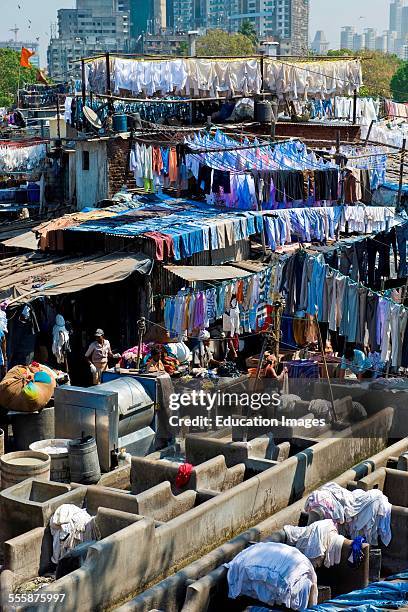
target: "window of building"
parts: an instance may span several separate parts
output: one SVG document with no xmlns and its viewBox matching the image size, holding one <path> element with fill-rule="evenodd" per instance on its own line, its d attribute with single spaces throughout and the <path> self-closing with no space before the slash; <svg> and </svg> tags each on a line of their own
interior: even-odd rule
<svg viewBox="0 0 408 612">
<path fill-rule="evenodd" d="M 85 149 L 82 153 L 82 170 L 85 171 L 89 171 L 90 167 L 90 156 L 89 151 L 85 151 Z"/>
</svg>

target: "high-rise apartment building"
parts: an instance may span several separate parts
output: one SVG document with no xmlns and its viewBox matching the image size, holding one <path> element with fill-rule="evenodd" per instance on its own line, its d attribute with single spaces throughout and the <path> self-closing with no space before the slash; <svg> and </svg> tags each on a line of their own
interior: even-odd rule
<svg viewBox="0 0 408 612">
<path fill-rule="evenodd" d="M 402 35 L 401 34 L 401 16 L 402 8 L 404 4 L 402 0 L 395 0 L 390 4 L 389 19 L 389 30 L 392 31 L 397 32 L 398 36 Z"/>
<path fill-rule="evenodd" d="M 76 0 L 76 9 L 59 9 L 58 14 L 58 37 L 52 37 L 48 49 L 48 63 L 50 75 L 57 80 L 64 80 L 79 73 L 80 67 L 78 60 L 84 57 L 108 51 L 123 52 L 129 50 L 130 26 L 129 11 L 124 9 L 129 5 L 129 0 Z"/>
<path fill-rule="evenodd" d="M 397 53 L 400 57 L 404 58 L 404 47 L 408 41 L 408 11 L 407 0 L 393 0 L 390 5 L 389 16 L 389 32 L 388 34 L 393 36 L 393 45 L 388 47 L 388 51 Z"/>
<path fill-rule="evenodd" d="M 365 31 L 365 40 L 364 42 L 365 46 L 364 48 L 368 50 L 375 50 L 377 33 L 377 30 L 373 28 L 367 28 Z"/>
<path fill-rule="evenodd" d="M 294 54 L 307 54 L 308 46 L 309 0 L 231 0 L 227 2 L 223 0 L 166 0 L 166 24 L 176 32 L 186 32 L 190 30 L 197 30 L 202 31 L 219 28 L 231 32 L 237 32 L 244 21 L 250 21 L 260 39 L 273 38 L 282 42 L 284 47 Z M 135 17 L 132 16 L 132 36 L 143 31 L 147 31 L 146 21 L 152 19 L 139 11 L 134 12 Z M 142 3 L 146 5 L 146 0 L 131 0 L 131 3 Z M 153 11 L 155 18 L 158 11 Z"/>
<path fill-rule="evenodd" d="M 340 49 L 352 49 L 353 47 L 353 41 L 355 33 L 355 28 L 352 26 L 345 26 L 341 28 L 340 43 Z"/>
</svg>

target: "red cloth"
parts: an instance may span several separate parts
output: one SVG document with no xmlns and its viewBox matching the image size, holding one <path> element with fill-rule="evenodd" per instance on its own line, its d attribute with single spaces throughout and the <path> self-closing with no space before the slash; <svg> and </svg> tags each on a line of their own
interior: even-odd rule
<svg viewBox="0 0 408 612">
<path fill-rule="evenodd" d="M 184 486 L 189 482 L 193 468 L 193 465 L 188 463 L 184 463 L 179 466 L 175 481 L 176 488 L 180 488 Z"/>
<path fill-rule="evenodd" d="M 155 242 L 156 250 L 155 258 L 159 261 L 163 261 L 165 254 L 164 246 L 166 246 L 167 250 L 167 257 L 174 257 L 174 252 L 173 239 L 170 235 L 164 234 L 160 232 L 154 231 L 144 232 L 144 236 L 151 238 Z"/>
</svg>

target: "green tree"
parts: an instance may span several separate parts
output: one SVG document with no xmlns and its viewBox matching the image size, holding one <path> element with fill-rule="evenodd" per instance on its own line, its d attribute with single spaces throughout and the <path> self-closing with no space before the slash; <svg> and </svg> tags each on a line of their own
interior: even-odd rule
<svg viewBox="0 0 408 612">
<path fill-rule="evenodd" d="M 188 54 L 188 43 L 185 41 L 181 41 L 179 45 L 179 51 L 180 55 L 184 55 L 187 56 Z"/>
<path fill-rule="evenodd" d="M 354 52 L 348 49 L 341 49 L 337 50 L 329 50 L 327 53 L 327 57 L 332 57 L 353 56 Z"/>
<path fill-rule="evenodd" d="M 242 23 L 238 31 L 241 34 L 247 37 L 254 45 L 258 45 L 258 38 L 255 27 L 253 23 L 253 22 L 248 19 L 247 19 L 242 22 Z"/>
<path fill-rule="evenodd" d="M 32 83 L 36 82 L 36 76 L 37 72 L 35 68 L 22 68 L 20 73 L 20 53 L 7 49 L 0 49 L 0 106 L 9 106 L 15 102 L 19 81 L 19 73 L 20 75 L 20 83 Z"/>
<path fill-rule="evenodd" d="M 219 29 L 208 31 L 206 35 L 201 37 L 197 40 L 197 56 L 227 56 L 231 57 L 248 56 L 253 55 L 255 51 L 255 45 L 248 37 L 240 33 L 231 34 Z"/>
<path fill-rule="evenodd" d="M 388 98 L 392 96 L 390 84 L 393 77 L 403 62 L 396 55 L 383 53 L 378 51 L 364 51 L 355 52 L 345 49 L 339 50 L 331 50 L 327 53 L 329 57 L 337 57 L 350 56 L 359 57 L 362 62 L 363 86 L 360 90 L 360 96 L 384 97 Z"/>
<path fill-rule="evenodd" d="M 408 62 L 404 62 L 393 76 L 391 80 L 391 85 L 390 85 L 393 96 L 394 99 L 399 102 L 408 102 Z"/>
</svg>

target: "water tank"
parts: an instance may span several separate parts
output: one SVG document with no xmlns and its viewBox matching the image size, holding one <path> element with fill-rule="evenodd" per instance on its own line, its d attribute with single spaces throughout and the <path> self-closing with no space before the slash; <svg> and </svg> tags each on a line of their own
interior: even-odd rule
<svg viewBox="0 0 408 612">
<path fill-rule="evenodd" d="M 116 132 L 126 132 L 128 131 L 127 120 L 127 115 L 118 113 L 113 115 L 113 130 Z"/>
<path fill-rule="evenodd" d="M 273 116 L 272 111 L 272 107 L 269 101 L 258 101 L 255 105 L 255 121 L 262 123 L 271 123 Z"/>
</svg>

